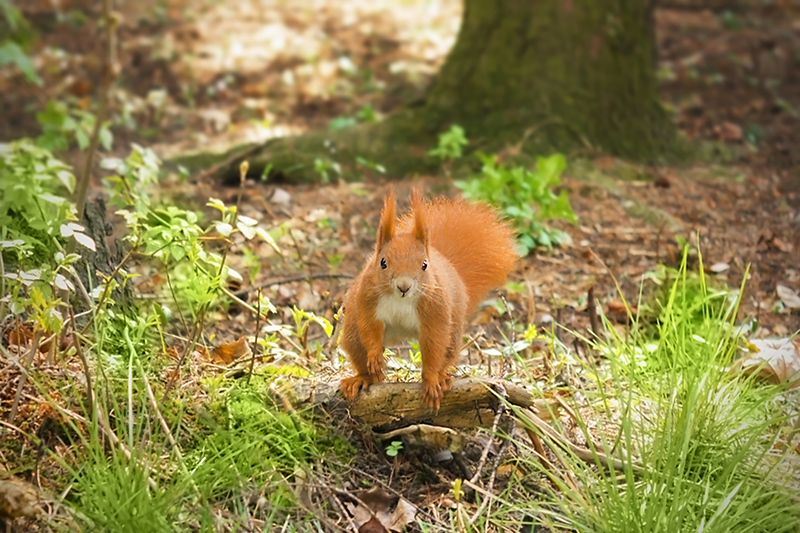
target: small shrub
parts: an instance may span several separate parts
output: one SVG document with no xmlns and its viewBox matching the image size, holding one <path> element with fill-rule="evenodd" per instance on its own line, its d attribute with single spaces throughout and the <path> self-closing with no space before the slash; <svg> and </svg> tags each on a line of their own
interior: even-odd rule
<svg viewBox="0 0 800 533">
<path fill-rule="evenodd" d="M 570 238 L 564 231 L 549 227 L 544 223 L 559 218 L 576 224 L 576 217 L 570 205 L 566 190 L 556 194 L 553 189 L 561 184 L 560 176 L 566 166 L 566 161 L 563 155 L 557 154 L 544 158 L 537 158 L 536 168 L 530 169 L 521 166 L 507 167 L 497 162 L 497 156 L 477 153 L 483 165 L 480 174 L 463 181 L 457 181 L 456 186 L 460 188 L 466 198 L 488 202 L 500 209 L 503 214 L 513 221 L 519 233 L 518 241 L 523 255 L 538 246 L 549 248 L 569 242 Z"/>
</svg>

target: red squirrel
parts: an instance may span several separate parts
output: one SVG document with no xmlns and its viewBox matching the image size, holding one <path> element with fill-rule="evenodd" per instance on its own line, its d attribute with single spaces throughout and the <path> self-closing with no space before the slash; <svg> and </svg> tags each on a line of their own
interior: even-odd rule
<svg viewBox="0 0 800 533">
<path fill-rule="evenodd" d="M 488 205 L 456 199 L 437 198 L 429 202 L 424 202 L 418 188 L 411 194 L 411 211 L 400 219 L 396 218 L 396 198 L 391 189 L 385 198 L 380 217 L 376 247 L 345 297 L 342 345 L 356 371 L 356 375 L 341 380 L 340 389 L 346 398 L 351 399 L 371 384 L 384 381 L 384 347 L 410 338 L 419 339 L 422 361 L 422 400 L 434 410 L 438 410 L 445 392 L 452 382 L 447 372 L 456 362 L 463 343 L 462 338 L 467 318 L 474 313 L 488 291 L 504 283 L 517 258 L 512 228 Z"/>
</svg>

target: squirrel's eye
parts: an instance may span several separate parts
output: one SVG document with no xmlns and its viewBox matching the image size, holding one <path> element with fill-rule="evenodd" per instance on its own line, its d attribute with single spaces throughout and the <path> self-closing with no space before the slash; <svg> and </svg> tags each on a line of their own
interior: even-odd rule
<svg viewBox="0 0 800 533">
<path fill-rule="evenodd" d="M 428 263 L 425 259 L 422 264 L 422 269 L 423 271 L 427 269 L 428 265 Z"/>
<path fill-rule="evenodd" d="M 380 262 L 381 267 L 382 269 L 386 269 L 387 267 L 387 262 L 385 258 L 382 258 Z"/>
</svg>

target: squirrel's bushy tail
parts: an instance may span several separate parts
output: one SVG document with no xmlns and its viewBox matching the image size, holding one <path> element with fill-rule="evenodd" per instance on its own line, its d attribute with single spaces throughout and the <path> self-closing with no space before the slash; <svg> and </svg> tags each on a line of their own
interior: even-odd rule
<svg viewBox="0 0 800 533">
<path fill-rule="evenodd" d="M 485 203 L 469 203 L 461 199 L 438 198 L 424 203 L 411 199 L 414 209 L 425 209 L 424 217 L 430 244 L 452 263 L 465 285 L 468 293 L 468 305 L 470 313 L 474 312 L 489 290 L 503 285 L 517 258 L 516 247 L 511 226 L 500 220 L 495 210 Z M 397 229 L 400 233 L 414 231 L 413 212 L 398 221 Z"/>
</svg>

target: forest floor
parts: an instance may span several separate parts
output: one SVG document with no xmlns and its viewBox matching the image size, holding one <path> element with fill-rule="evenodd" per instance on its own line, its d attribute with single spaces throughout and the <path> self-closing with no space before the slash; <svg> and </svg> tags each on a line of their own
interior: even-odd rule
<svg viewBox="0 0 800 533">
<path fill-rule="evenodd" d="M 783 10 L 723 14 L 692 8 L 656 10 L 662 98 L 683 134 L 707 153 L 702 161 L 683 166 L 639 166 L 603 157 L 580 159 L 567 168 L 565 183 L 580 224 L 561 226 L 572 236 L 573 246 L 529 255 L 512 278 L 530 284 L 538 314 L 559 314 L 567 327 L 581 329 L 571 316 L 584 314 L 587 287 L 594 286 L 599 302 L 619 299 L 611 274 L 621 281 L 625 296 L 636 301 L 642 275 L 655 270 L 658 263 L 677 264 L 676 236 L 694 244 L 697 234 L 705 263 L 722 283 L 737 287 L 748 264 L 751 270 L 741 313 L 757 317 L 764 335 L 786 336 L 798 327 L 797 317 L 775 293 L 778 284 L 800 291 L 800 150 L 800 17 Z M 162 158 L 190 151 L 224 149 L 234 144 L 379 118 L 420 97 L 430 77 L 437 71 L 457 33 L 461 4 L 458 0 L 422 2 L 345 2 L 334 5 L 320 0 L 287 3 L 250 0 L 231 4 L 171 1 L 138 6 L 124 15 L 120 32 L 122 73 L 115 95 L 118 127 L 114 127 L 117 153 L 125 153 L 131 141 L 150 147 Z M 305 269 L 330 270 L 328 256 L 337 257 L 339 272 L 356 274 L 374 237 L 355 222 L 363 215 L 373 229 L 387 179 L 374 175 L 357 184 L 309 185 L 250 183 L 242 213 L 273 226 L 286 222 L 306 234 L 309 244 L 301 262 Z M 100 76 L 94 52 L 100 33 L 87 35 L 75 0 L 56 16 L 47 2 L 25 5 L 25 14 L 42 30 L 38 62 L 47 82 L 40 89 L 0 78 L 0 101 L 5 119 L 0 122 L 0 141 L 38 133 L 34 107 L 68 92 L 85 108 Z M 191 179 L 167 182 L 160 193 L 202 205 L 209 196 L 231 200 L 237 192 L 219 183 Z M 347 281 L 322 280 L 310 287 L 299 284 L 283 287 L 283 299 L 291 301 L 297 292 L 311 294 L 308 310 L 330 312 L 341 300 Z M 271 280 L 296 274 L 298 266 L 265 261 L 260 276 Z M 448 191 L 451 184 L 439 175 L 418 178 L 433 191 Z M 325 217 L 334 221 L 339 232 L 318 228 Z"/>
<path fill-rule="evenodd" d="M 713 286 L 735 292 L 748 274 L 737 323 L 754 320 L 752 337 L 789 337 L 800 327 L 800 14 L 780 10 L 739 13 L 677 8 L 656 10 L 661 96 L 683 135 L 704 149 L 702 160 L 682 165 L 638 165 L 604 156 L 572 158 L 562 179 L 579 223 L 554 222 L 571 236 L 571 244 L 551 250 L 538 250 L 523 259 L 509 279 L 518 284 L 506 296 L 516 320 L 546 328 L 554 322 L 578 334 L 589 327 L 588 291 L 604 313 L 622 329 L 628 322 L 621 301 L 649 303 L 665 282 L 663 266 L 679 268 L 684 241 L 700 252 L 689 256 L 690 270 L 699 268 L 699 256 Z M 168 0 L 125 4 L 120 32 L 121 74 L 113 99 L 115 155 L 126 155 L 132 141 L 151 148 L 163 159 L 188 151 L 225 149 L 231 145 L 378 119 L 421 96 L 455 40 L 461 13 L 461 0 L 403 1 L 243 0 L 236 2 Z M 362 182 L 306 185 L 249 181 L 240 212 L 272 228 L 283 227 L 277 245 L 288 252 L 280 256 L 264 243 L 248 254 L 234 247 L 228 257 L 230 267 L 251 276 L 240 289 L 252 299 L 252 287 L 261 286 L 276 308 L 276 321 L 291 324 L 293 306 L 333 319 L 349 284 L 373 246 L 380 205 L 392 174 L 366 176 Z M 79 108 L 87 108 L 98 87 L 100 63 L 94 54 L 102 36 L 86 22 L 98 15 L 95 2 L 66 1 L 58 14 L 43 0 L 20 7 L 41 34 L 35 59 L 46 83 L 40 88 L 0 75 L 0 142 L 40 133 L 34 112 L 51 99 L 68 98 Z M 210 196 L 234 204 L 239 188 L 199 176 L 170 177 L 160 185 L 159 197 L 201 210 Z M 211 344 L 232 342 L 253 332 L 255 319 L 235 306 L 209 318 L 205 332 Z M 498 306 L 484 306 L 468 330 L 483 349 L 497 344 Z M 456 192 L 449 177 L 438 175 L 402 179 L 395 185 L 403 206 L 412 185 L 447 195 Z M 138 266 L 137 292 L 144 296 L 160 292 L 167 281 Z M 330 364 L 319 372 L 322 380 L 338 381 L 339 369 Z M 362 456 L 358 467 L 368 470 L 372 455 Z M 414 503 L 419 504 L 436 491 L 429 487 Z M 4 389 L 0 402 L 10 402 L 12 391 Z M 385 459 L 375 474 L 393 469 Z M 310 337 L 323 340 L 323 330 L 313 329 Z M 480 349 L 470 356 L 486 362 Z M 81 154 L 66 156 L 77 165 Z"/>
</svg>

